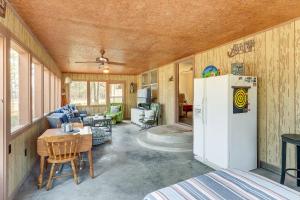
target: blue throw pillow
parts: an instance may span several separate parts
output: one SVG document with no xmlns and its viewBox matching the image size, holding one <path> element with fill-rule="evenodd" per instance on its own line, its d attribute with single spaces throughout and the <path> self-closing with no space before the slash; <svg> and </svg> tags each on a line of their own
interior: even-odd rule
<svg viewBox="0 0 300 200">
<path fill-rule="evenodd" d="M 56 113 L 63 113 L 63 108 L 59 108 L 54 111 Z"/>
<path fill-rule="evenodd" d="M 69 104 L 69 108 L 74 111 L 76 110 L 76 105 L 74 104 Z"/>
<path fill-rule="evenodd" d="M 69 118 L 67 119 L 74 118 L 74 115 L 72 111 L 64 109 L 64 114 L 67 114 L 65 115 Z"/>
</svg>

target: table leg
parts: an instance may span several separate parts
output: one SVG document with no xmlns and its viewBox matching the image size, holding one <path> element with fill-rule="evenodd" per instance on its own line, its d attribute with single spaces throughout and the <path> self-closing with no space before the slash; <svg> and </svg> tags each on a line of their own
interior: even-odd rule
<svg viewBox="0 0 300 200">
<path fill-rule="evenodd" d="M 89 169 L 90 173 L 90 177 L 93 178 L 94 178 L 94 168 L 93 163 L 92 150 L 89 150 L 88 153 L 89 167 L 90 165 Z"/>
<path fill-rule="evenodd" d="M 40 159 L 40 173 L 38 179 L 38 188 L 41 189 L 43 185 L 43 181 L 44 169 L 45 160 L 45 156 L 41 156 Z"/>
<path fill-rule="evenodd" d="M 299 188 L 300 184 L 300 146 L 297 146 L 297 185 Z"/>
<path fill-rule="evenodd" d="M 280 183 L 283 184 L 284 184 L 285 178 L 286 162 L 286 142 L 284 141 L 282 141 L 282 153 L 281 158 L 282 156 L 281 160 L 282 158 L 281 169 L 281 176 Z"/>
</svg>

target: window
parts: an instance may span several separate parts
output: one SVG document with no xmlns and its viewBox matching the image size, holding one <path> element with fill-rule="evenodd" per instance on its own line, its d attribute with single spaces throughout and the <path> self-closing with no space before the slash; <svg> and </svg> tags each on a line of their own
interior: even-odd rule
<svg viewBox="0 0 300 200">
<path fill-rule="evenodd" d="M 50 95 L 51 93 L 50 98 L 51 98 L 50 105 L 50 111 L 54 111 L 55 110 L 56 102 L 55 87 L 55 78 L 56 78 L 54 74 L 55 73 L 51 73 L 50 84 Z"/>
<path fill-rule="evenodd" d="M 85 81 L 72 81 L 70 84 L 70 101 L 72 104 L 81 105 L 87 105 L 87 82 Z"/>
<path fill-rule="evenodd" d="M 12 41 L 10 52 L 10 98 L 11 108 L 10 112 L 11 118 L 11 133 L 26 125 L 30 123 L 30 82 L 29 54 Z"/>
<path fill-rule="evenodd" d="M 60 78 L 56 77 L 56 93 L 55 91 L 56 97 L 56 108 L 57 108 L 61 106 L 61 83 Z"/>
<path fill-rule="evenodd" d="M 44 115 L 48 114 L 50 111 L 50 74 L 49 70 L 45 67 L 44 68 Z"/>
<path fill-rule="evenodd" d="M 90 82 L 90 105 L 105 105 L 106 103 L 106 82 Z"/>
<path fill-rule="evenodd" d="M 31 72 L 32 73 L 31 82 L 32 82 L 31 85 L 32 94 L 31 92 L 32 98 L 32 120 L 34 121 L 42 116 L 43 112 L 42 114 L 42 65 L 34 59 L 33 58 Z"/>
<path fill-rule="evenodd" d="M 124 84 L 110 84 L 110 103 L 123 103 L 124 97 Z"/>
</svg>

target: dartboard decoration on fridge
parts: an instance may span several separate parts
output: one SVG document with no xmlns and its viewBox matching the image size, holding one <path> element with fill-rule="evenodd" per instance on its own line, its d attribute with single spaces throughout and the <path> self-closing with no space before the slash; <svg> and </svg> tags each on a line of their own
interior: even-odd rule
<svg viewBox="0 0 300 200">
<path fill-rule="evenodd" d="M 248 88 L 238 87 L 236 88 L 232 88 L 234 89 L 233 94 L 233 113 L 235 114 L 240 113 L 244 113 L 248 112 Z"/>
</svg>

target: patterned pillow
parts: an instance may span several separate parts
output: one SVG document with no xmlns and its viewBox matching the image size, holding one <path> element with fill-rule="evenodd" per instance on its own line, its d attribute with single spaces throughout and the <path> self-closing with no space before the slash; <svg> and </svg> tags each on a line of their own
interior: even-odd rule
<svg viewBox="0 0 300 200">
<path fill-rule="evenodd" d="M 120 106 L 111 106 L 111 111 L 110 111 L 112 114 L 117 113 L 120 111 Z"/>
<path fill-rule="evenodd" d="M 144 113 L 144 119 L 145 121 L 150 120 L 154 120 L 154 118 L 155 112 L 152 110 L 145 110 Z"/>
<path fill-rule="evenodd" d="M 69 104 L 69 108 L 73 111 L 77 110 L 76 109 L 76 105 L 74 104 Z"/>
<path fill-rule="evenodd" d="M 68 119 L 73 118 L 74 118 L 74 113 L 72 111 L 64 109 L 63 111 L 65 115 L 66 114 L 68 118 Z"/>
</svg>

